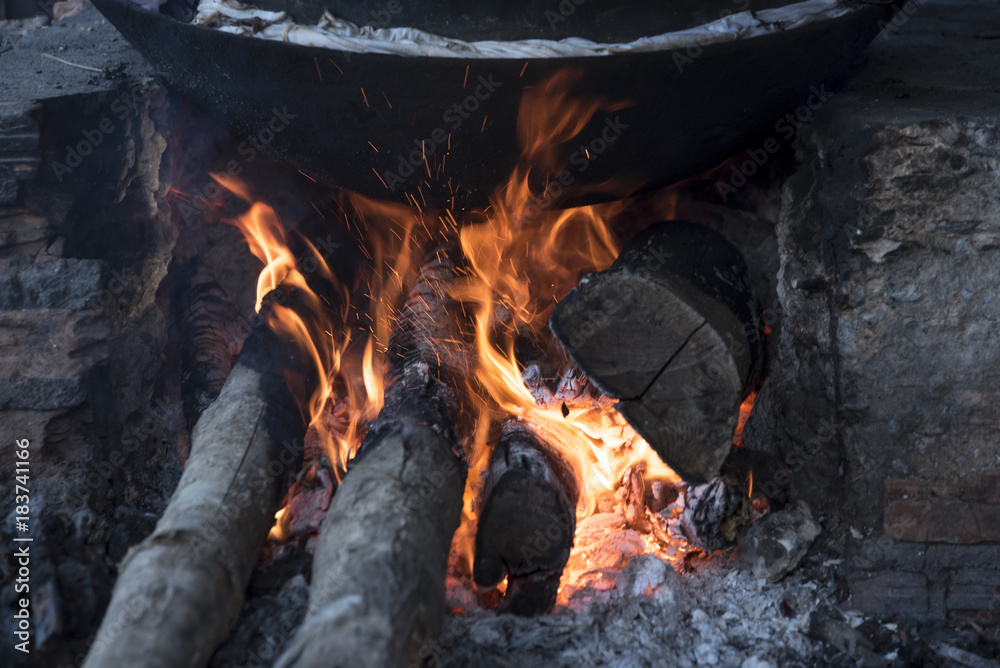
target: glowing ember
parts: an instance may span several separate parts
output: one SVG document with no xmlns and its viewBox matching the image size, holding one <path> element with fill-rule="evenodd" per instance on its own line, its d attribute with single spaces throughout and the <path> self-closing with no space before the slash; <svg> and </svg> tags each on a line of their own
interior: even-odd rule
<svg viewBox="0 0 1000 668">
<path fill-rule="evenodd" d="M 746 423 L 749 418 L 755 402 L 757 391 L 752 391 L 741 404 L 739 411 L 739 416 L 733 438 L 733 443 L 735 447 L 740 447 L 743 443 L 743 431 Z"/>
<path fill-rule="evenodd" d="M 286 539 L 286 533 L 282 525 L 282 519 L 286 512 L 286 508 L 283 507 L 275 513 L 275 523 L 268 535 L 268 540 L 271 540 L 280 542 Z"/>
</svg>

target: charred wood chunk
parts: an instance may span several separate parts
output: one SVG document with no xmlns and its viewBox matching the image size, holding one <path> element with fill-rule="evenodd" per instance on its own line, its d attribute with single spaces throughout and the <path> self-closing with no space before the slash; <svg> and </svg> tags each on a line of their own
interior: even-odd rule
<svg viewBox="0 0 1000 668">
<path fill-rule="evenodd" d="M 615 406 L 669 466 L 690 482 L 703 483 L 716 475 L 730 451 L 741 402 L 759 380 L 763 359 L 763 324 L 758 306 L 747 283 L 745 262 L 736 248 L 720 235 L 706 227 L 685 222 L 669 222 L 656 225 L 632 241 L 608 270 L 588 276 L 556 306 L 549 325 L 571 357 L 603 393 L 619 400 Z"/>
<path fill-rule="evenodd" d="M 493 451 L 484 486 L 484 497 L 477 530 L 473 573 L 474 581 L 481 587 L 495 587 L 507 577 L 507 588 L 501 604 L 503 610 L 526 616 L 547 612 L 555 603 L 560 578 L 572 547 L 575 528 L 575 511 L 578 494 L 577 482 L 569 463 L 561 458 L 527 424 L 512 420 L 503 425 L 499 439 Z"/>
<path fill-rule="evenodd" d="M 539 407 L 548 408 L 556 406 L 575 406 L 608 402 L 602 392 L 594 386 L 575 363 L 568 361 L 551 376 L 546 376 L 541 363 L 533 361 L 526 364 L 522 372 L 522 380 Z"/>
<path fill-rule="evenodd" d="M 681 515 L 681 530 L 691 544 L 707 552 L 731 547 L 735 545 L 740 535 L 751 525 L 752 517 L 749 499 L 744 489 L 734 481 L 725 477 L 718 477 L 703 485 L 693 486 L 687 490 L 684 509 Z"/>
</svg>

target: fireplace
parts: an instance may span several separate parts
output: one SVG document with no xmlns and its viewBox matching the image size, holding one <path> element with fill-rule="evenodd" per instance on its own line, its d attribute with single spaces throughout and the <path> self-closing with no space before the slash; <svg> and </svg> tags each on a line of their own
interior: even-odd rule
<svg viewBox="0 0 1000 668">
<path fill-rule="evenodd" d="M 641 114 L 657 95 L 627 96 L 638 68 L 610 84 L 588 66 L 540 68 L 533 60 L 493 78 L 476 62 L 451 64 L 463 96 L 437 95 L 426 120 L 414 115 L 404 143 L 382 141 L 409 101 L 399 88 L 373 87 L 365 58 L 318 60 L 290 78 L 350 78 L 363 131 L 319 132 L 321 115 L 261 90 L 225 91 L 181 55 L 149 65 L 94 8 L 57 4 L 58 17 L 3 20 L 0 59 L 13 95 L 0 104 L 0 315 L 3 319 L 0 427 L 4 439 L 3 564 L 4 665 L 527 665 L 990 665 L 1000 657 L 1000 455 L 991 440 L 997 169 L 995 10 L 956 0 L 920 0 L 888 12 L 866 52 L 836 77 L 818 78 L 755 108 L 745 133 L 721 133 L 695 154 L 696 135 L 676 139 Z M 657 106 L 669 123 L 737 123 L 742 83 L 685 112 Z M 691 42 L 663 70 L 707 73 L 736 47 Z M 151 12 L 104 0 L 107 16 L 156 17 Z M 476 147 L 478 161 L 451 148 L 462 140 Z M 442 179 L 452 159 L 468 180 Z M 606 28 L 627 42 L 629 21 Z M 388 8 L 376 26 L 400 25 Z"/>
</svg>

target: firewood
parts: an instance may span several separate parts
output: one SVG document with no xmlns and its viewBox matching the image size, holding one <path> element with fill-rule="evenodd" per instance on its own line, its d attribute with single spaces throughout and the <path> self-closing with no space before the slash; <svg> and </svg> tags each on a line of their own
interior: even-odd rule
<svg viewBox="0 0 1000 668">
<path fill-rule="evenodd" d="M 662 500 L 662 482 L 658 494 L 646 488 L 645 474 L 647 467 L 645 462 L 639 462 L 626 468 L 621 477 L 619 486 L 614 495 L 624 511 L 626 526 L 641 533 L 653 535 L 664 544 L 670 544 L 667 520 L 647 505 L 649 500 L 663 507 L 667 506 Z"/>
<path fill-rule="evenodd" d="M 618 401 L 616 407 L 668 465 L 689 482 L 704 482 L 717 474 L 731 447 L 741 402 L 758 381 L 763 357 L 763 326 L 757 305 L 747 283 L 745 263 L 736 248 L 714 231 L 699 225 L 674 221 L 656 225 L 630 242 L 610 269 L 588 276 L 556 306 L 549 326 L 594 386 Z"/>
<path fill-rule="evenodd" d="M 468 312 L 459 301 L 454 300 L 450 293 L 453 285 L 465 270 L 459 259 L 460 252 L 454 243 L 445 243 L 427 254 L 418 276 L 410 290 L 388 345 L 387 356 L 389 363 L 397 369 L 405 369 L 412 361 L 421 361 L 427 365 L 432 374 L 451 388 L 467 389 L 474 357 L 469 344 L 474 334 L 468 327 Z"/>
<path fill-rule="evenodd" d="M 463 418 L 459 396 L 449 384 L 457 383 L 461 373 L 451 364 L 461 364 L 464 354 L 455 319 L 448 317 L 448 284 L 456 272 L 449 249 L 440 249 L 425 263 L 397 323 L 389 353 L 393 378 L 383 407 L 339 487 L 322 526 L 314 558 L 309 610 L 305 622 L 276 665 L 280 668 L 422 665 L 427 644 L 442 631 L 444 608 L 444 582 L 450 543 L 459 523 L 467 468 L 462 455 L 461 437 L 471 421 Z"/>
<path fill-rule="evenodd" d="M 218 282 L 203 271 L 195 270 L 176 295 L 180 305 L 182 381 L 181 385 L 185 416 L 189 425 L 195 424 L 202 413 L 218 396 L 231 371 L 242 342 L 234 330 L 240 321 L 240 312 Z"/>
<path fill-rule="evenodd" d="M 575 528 L 575 512 L 578 495 L 578 482 L 571 463 L 546 443 L 529 425 L 517 420 L 510 420 L 503 425 L 485 476 L 483 499 L 476 536 L 473 578 L 479 587 L 494 587 L 507 577 L 507 587 L 501 605 L 502 610 L 525 616 L 545 613 L 554 605 L 561 575 L 572 547 Z"/>
<path fill-rule="evenodd" d="M 546 408 L 558 407 L 563 404 L 570 406 L 590 405 L 611 402 L 599 389 L 592 384 L 584 373 L 567 355 L 565 348 L 550 332 L 543 330 L 537 332 L 525 327 L 516 334 L 514 351 L 517 359 L 522 368 L 521 379 L 539 407 Z"/>
<path fill-rule="evenodd" d="M 111 600 L 84 665 L 88 668 L 117 668 L 140 665 L 149 668 L 185 668 L 206 666 L 217 646 L 222 643 L 236 623 L 248 583 L 276 511 L 288 473 L 301 467 L 301 444 L 306 426 L 296 398 L 285 382 L 286 376 L 298 378 L 306 388 L 315 387 L 316 374 L 296 345 L 279 337 L 267 325 L 256 328 L 248 337 L 239 360 L 214 403 L 204 413 L 193 430 L 191 455 L 174 495 L 152 534 L 130 550 L 123 561 Z M 294 295 L 284 303 L 293 308 Z"/>
<path fill-rule="evenodd" d="M 533 361 L 524 366 L 522 373 L 522 380 L 539 407 L 548 408 L 564 404 L 568 406 L 604 403 L 608 400 L 589 380 L 585 374 L 572 362 L 566 362 L 553 376 L 546 376 L 541 363 Z"/>
</svg>

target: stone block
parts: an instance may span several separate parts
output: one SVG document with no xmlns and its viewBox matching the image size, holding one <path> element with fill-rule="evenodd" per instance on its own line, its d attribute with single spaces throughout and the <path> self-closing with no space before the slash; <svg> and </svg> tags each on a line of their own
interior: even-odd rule
<svg viewBox="0 0 1000 668">
<path fill-rule="evenodd" d="M 18 273 L 24 308 L 74 309 L 92 308 L 98 306 L 98 298 L 102 285 L 102 267 L 100 261 L 85 259 L 66 259 L 62 258 L 49 261 L 37 262 L 21 269 Z"/>
<path fill-rule="evenodd" d="M 954 569 L 1000 570 L 1000 545 L 976 545 L 972 546 L 942 545 L 928 545 L 926 552 L 926 564 L 927 572 L 937 572 Z"/>
<path fill-rule="evenodd" d="M 952 573 L 948 583 L 945 596 L 945 603 L 948 610 L 987 610 L 1000 612 L 1000 570 L 972 570 L 966 569 Z"/>
<path fill-rule="evenodd" d="M 926 572 L 928 546 L 917 543 L 900 543 L 885 535 L 848 542 L 846 554 L 848 568 L 863 571 L 896 570 L 918 572 Z"/>
<path fill-rule="evenodd" d="M 884 531 L 895 540 L 913 542 L 963 544 L 968 545 L 1000 541 L 1000 505 L 997 501 L 998 491 L 998 475 L 992 472 L 979 475 L 967 475 L 962 483 L 938 483 L 896 479 L 885 482 L 884 491 L 888 500 L 884 515 Z"/>
<path fill-rule="evenodd" d="M 55 234 L 47 219 L 26 209 L 0 209 L 0 248 L 9 247 L 45 239 Z"/>
<path fill-rule="evenodd" d="M 929 607 L 928 580 L 925 574 L 900 571 L 891 571 L 878 574 L 870 578 L 855 579 L 849 582 L 851 597 L 845 607 L 871 614 L 886 614 L 917 618 L 926 615 Z"/>
<path fill-rule="evenodd" d="M 109 319 L 96 311 L 72 311 L 65 309 L 31 309 L 22 311 L 0 311 L 0 409 L 56 410 L 80 405 L 89 398 L 88 391 L 96 366 L 108 358 L 104 344 L 111 331 Z"/>
</svg>

